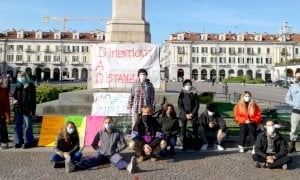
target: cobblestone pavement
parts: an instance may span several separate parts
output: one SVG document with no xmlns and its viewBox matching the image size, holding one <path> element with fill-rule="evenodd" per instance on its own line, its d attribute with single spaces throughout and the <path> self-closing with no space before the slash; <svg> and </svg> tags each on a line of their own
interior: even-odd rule
<svg viewBox="0 0 300 180">
<path fill-rule="evenodd" d="M 118 170 L 110 165 L 102 165 L 88 170 L 80 171 L 76 171 L 68 174 L 64 172 L 64 168 L 54 169 L 49 159 L 52 152 L 52 148 L 47 147 L 43 147 L 29 149 L 16 149 L 12 148 L 0 151 L 0 179 L 56 179 L 123 179 L 150 179 L 193 179 L 258 179 L 299 179 L 300 173 L 300 152 L 291 154 L 293 161 L 290 165 L 290 170 L 284 170 L 278 169 L 272 170 L 255 168 L 251 155 L 250 150 L 246 153 L 238 153 L 237 148 L 230 148 L 222 152 L 218 152 L 211 149 L 206 151 L 189 151 L 181 152 L 178 148 L 174 163 L 167 158 L 154 162 L 148 160 L 143 162 L 139 165 L 141 172 L 134 174 L 130 174 L 125 170 Z M 123 155 L 128 161 L 133 153 L 125 149 Z M 85 157 L 94 153 L 91 148 L 86 148 L 83 152 Z"/>
</svg>

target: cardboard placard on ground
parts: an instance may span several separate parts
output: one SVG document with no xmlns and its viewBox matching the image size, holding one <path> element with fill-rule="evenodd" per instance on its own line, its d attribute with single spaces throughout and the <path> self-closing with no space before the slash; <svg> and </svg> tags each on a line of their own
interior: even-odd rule
<svg viewBox="0 0 300 180">
<path fill-rule="evenodd" d="M 104 116 L 87 116 L 86 121 L 86 125 L 85 142 L 85 146 L 91 146 L 91 145 L 96 134 L 96 132 L 97 134 L 102 127 L 103 129 L 103 124 Z"/>
</svg>

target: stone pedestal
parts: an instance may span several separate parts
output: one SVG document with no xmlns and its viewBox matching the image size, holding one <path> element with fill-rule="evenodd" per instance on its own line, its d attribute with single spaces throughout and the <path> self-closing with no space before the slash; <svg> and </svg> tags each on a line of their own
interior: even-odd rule
<svg viewBox="0 0 300 180">
<path fill-rule="evenodd" d="M 105 42 L 116 42 L 120 43 L 125 42 L 146 42 L 151 43 L 150 27 L 149 23 L 145 21 L 145 0 L 112 0 L 112 17 L 111 21 L 108 21 L 106 27 Z"/>
</svg>

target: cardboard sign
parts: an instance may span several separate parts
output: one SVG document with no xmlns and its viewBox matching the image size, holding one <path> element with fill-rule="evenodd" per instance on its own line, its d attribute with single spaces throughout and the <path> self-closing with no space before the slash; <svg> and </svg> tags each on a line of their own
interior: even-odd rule
<svg viewBox="0 0 300 180">
<path fill-rule="evenodd" d="M 43 116 L 41 131 L 39 140 L 38 145 L 39 146 L 54 146 L 55 141 L 59 131 L 64 125 L 64 116 Z"/>
<path fill-rule="evenodd" d="M 103 124 L 104 116 L 87 116 L 86 121 L 86 125 L 85 142 L 85 146 L 91 146 L 92 143 L 95 136 L 99 131 L 102 127 L 103 129 Z"/>
<path fill-rule="evenodd" d="M 93 46 L 91 51 L 92 65 L 92 88 L 131 88 L 132 85 L 137 78 L 137 73 L 138 69 L 142 68 L 146 69 L 148 73 L 148 77 L 153 84 L 155 88 L 160 88 L 160 74 L 159 53 L 159 49 L 157 45 L 146 43 L 132 43 L 112 44 L 100 43 Z"/>
<path fill-rule="evenodd" d="M 128 105 L 129 93 L 94 93 L 94 102 L 93 102 L 91 115 L 95 115 L 112 116 L 119 116 L 120 114 L 124 114 L 128 113 L 127 106 Z"/>
<path fill-rule="evenodd" d="M 85 135 L 86 123 L 85 116 L 66 116 L 65 119 L 65 123 L 69 121 L 72 121 L 76 126 L 79 134 L 80 142 L 80 146 L 83 150 L 84 144 L 84 139 Z"/>
</svg>

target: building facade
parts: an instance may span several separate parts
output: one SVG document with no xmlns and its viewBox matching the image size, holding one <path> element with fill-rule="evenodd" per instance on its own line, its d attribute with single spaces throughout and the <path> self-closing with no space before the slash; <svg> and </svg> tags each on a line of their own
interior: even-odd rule
<svg viewBox="0 0 300 180">
<path fill-rule="evenodd" d="M 165 72 L 165 78 L 169 80 L 178 81 L 185 79 L 192 79 L 196 81 L 208 80 L 214 78 L 219 82 L 226 78 L 248 75 L 252 79 L 260 78 L 263 80 L 270 80 L 274 81 L 285 78 L 286 70 L 288 78 L 294 77 L 294 71 L 297 66 L 284 66 L 287 68 L 282 68 L 284 64 L 292 60 L 300 60 L 300 34 L 291 33 L 289 34 L 266 34 L 268 33 L 259 34 L 255 33 L 251 34 L 247 33 L 237 34 L 230 33 L 224 34 L 195 33 L 187 32 L 183 32 L 170 35 L 170 39 L 163 44 L 160 55 L 161 65 Z"/>
<path fill-rule="evenodd" d="M 91 47 L 97 43 L 103 43 L 105 39 L 104 32 L 100 31 L 88 33 L 72 32 L 66 32 L 52 31 L 48 32 L 38 31 L 25 31 L 21 30 L 19 31 L 13 30 L 11 31 L 7 31 L 0 33 L 0 72 L 6 74 L 11 74 L 12 77 L 16 77 L 17 71 L 25 71 L 30 75 L 36 78 L 37 81 L 45 81 L 52 80 L 57 81 L 65 79 L 81 80 L 85 80 L 88 78 L 88 74 L 91 68 Z"/>
</svg>

